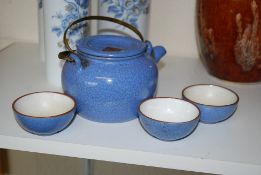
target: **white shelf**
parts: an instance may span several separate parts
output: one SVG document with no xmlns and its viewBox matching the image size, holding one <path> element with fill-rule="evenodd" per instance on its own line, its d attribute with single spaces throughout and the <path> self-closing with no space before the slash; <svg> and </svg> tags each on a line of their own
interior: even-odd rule
<svg viewBox="0 0 261 175">
<path fill-rule="evenodd" d="M 44 67 L 44 63 L 40 61 L 37 44 L 16 43 L 1 52 L 0 54 L 0 148 L 60 155 L 125 163 L 202 172 L 221 174 L 261 174 L 261 109 L 260 105 L 261 93 L 261 84 L 251 84 L 243 85 L 226 82 L 218 80 L 208 75 L 198 59 L 185 59 L 166 56 L 159 65 L 160 72 L 158 92 L 158 96 L 165 96 L 180 97 L 181 90 L 186 86 L 193 84 L 204 83 L 211 83 L 220 85 L 231 88 L 239 94 L 240 98 L 239 106 L 237 111 L 231 118 L 224 122 L 212 125 L 204 124 L 200 124 L 193 134 L 182 140 L 171 142 L 164 142 L 156 139 L 148 135 L 142 128 L 137 119 L 130 122 L 118 124 L 105 124 L 92 122 L 77 116 L 73 123 L 65 130 L 55 135 L 42 137 L 30 134 L 21 129 L 15 121 L 11 107 L 11 103 L 16 97 L 29 92 L 55 89 L 49 85 L 45 79 Z"/>
</svg>

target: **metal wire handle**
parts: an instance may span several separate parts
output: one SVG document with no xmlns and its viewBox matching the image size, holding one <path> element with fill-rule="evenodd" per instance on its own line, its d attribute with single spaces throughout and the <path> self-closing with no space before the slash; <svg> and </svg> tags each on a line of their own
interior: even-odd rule
<svg viewBox="0 0 261 175">
<path fill-rule="evenodd" d="M 67 33 L 70 28 L 74 25 L 83 21 L 92 20 L 98 20 L 109 21 L 123 26 L 128 28 L 134 32 L 134 33 L 138 35 L 142 42 L 144 39 L 140 31 L 133 26 L 123 21 L 113 18 L 105 16 L 88 16 L 86 17 L 81 18 L 77 20 L 76 20 L 69 25 L 65 31 L 63 37 L 63 41 L 65 45 L 65 48 L 70 52 L 75 53 L 75 51 L 70 48 L 69 43 L 67 37 Z M 61 54 L 62 56 L 62 53 L 58 54 L 60 55 Z"/>
</svg>

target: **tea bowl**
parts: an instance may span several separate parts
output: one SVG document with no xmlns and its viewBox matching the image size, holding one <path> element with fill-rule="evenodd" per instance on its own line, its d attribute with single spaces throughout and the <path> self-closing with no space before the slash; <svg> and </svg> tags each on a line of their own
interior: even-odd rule
<svg viewBox="0 0 261 175">
<path fill-rule="evenodd" d="M 24 95 L 18 98 L 13 102 L 12 106 L 16 120 L 21 127 L 25 130 L 33 134 L 40 135 L 51 135 L 56 133 L 66 128 L 72 121 L 75 115 L 76 105 L 75 100 L 71 97 L 62 93 L 54 92 L 36 92 Z"/>
<path fill-rule="evenodd" d="M 146 131 L 152 136 L 158 139 L 165 141 L 173 141 L 178 140 L 184 138 L 192 133 L 198 124 L 200 111 L 195 105 L 189 102 L 179 99 L 167 97 L 155 97 L 157 98 L 152 98 L 144 101 L 140 104 L 138 114 L 139 112 L 139 119 L 141 124 L 145 131 Z"/>
<path fill-rule="evenodd" d="M 212 124 L 210 123 L 215 123 L 223 121 L 227 119 L 231 116 L 233 115 L 237 108 L 239 100 L 239 96 L 233 91 L 227 88 L 215 85 L 207 84 L 199 84 L 197 85 L 192 85 L 187 87 L 183 89 L 182 94 L 183 99 L 193 103 L 199 107 L 200 111 L 200 122 L 207 123 Z"/>
</svg>

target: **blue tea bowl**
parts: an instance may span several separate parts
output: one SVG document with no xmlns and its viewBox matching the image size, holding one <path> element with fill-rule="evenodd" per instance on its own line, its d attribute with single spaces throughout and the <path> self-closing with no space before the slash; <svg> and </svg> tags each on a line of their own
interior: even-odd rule
<svg viewBox="0 0 261 175">
<path fill-rule="evenodd" d="M 145 101 L 140 104 L 138 114 L 139 112 L 139 119 L 141 124 L 145 131 L 155 138 L 165 141 L 173 141 L 181 139 L 186 137 L 192 133 L 198 125 L 200 112 L 198 108 L 193 104 L 189 102 L 179 99 L 167 97 L 159 97 L 155 98 L 152 98 Z"/>
<path fill-rule="evenodd" d="M 205 84 L 200 84 L 196 85 L 192 85 L 187 87 L 183 89 L 182 94 L 183 99 L 188 101 L 196 105 L 200 110 L 200 122 L 211 124 L 217 123 L 223 121 L 227 119 L 234 114 L 237 108 L 239 100 L 239 96 L 233 91 L 227 88 L 215 85 Z"/>
<path fill-rule="evenodd" d="M 12 106 L 16 120 L 21 127 L 25 130 L 33 134 L 40 135 L 51 135 L 56 133 L 66 128 L 72 121 L 75 115 L 76 105 L 75 100 L 71 97 L 62 93 L 54 92 L 36 92 L 24 95 L 18 98 L 13 102 Z"/>
</svg>

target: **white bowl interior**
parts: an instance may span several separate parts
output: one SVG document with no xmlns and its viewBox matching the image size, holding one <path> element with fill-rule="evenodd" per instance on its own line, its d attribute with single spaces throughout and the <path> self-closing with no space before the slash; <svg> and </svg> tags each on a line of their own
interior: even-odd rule
<svg viewBox="0 0 261 175">
<path fill-rule="evenodd" d="M 194 102 L 206 105 L 210 105 L 219 106 L 234 104 L 238 99 L 238 97 L 236 94 L 229 90 L 228 89 L 213 85 L 195 85 L 197 86 L 192 86 L 184 90 L 183 95 L 188 99 Z"/>
<path fill-rule="evenodd" d="M 140 111 L 146 116 L 153 119 L 166 122 L 176 122 L 174 123 L 181 122 L 185 122 L 190 121 L 194 119 L 199 115 L 199 111 L 197 107 L 196 107 L 190 103 L 180 99 L 168 98 L 153 98 L 155 99 L 150 99 L 144 102 L 140 105 Z"/>
<path fill-rule="evenodd" d="M 42 92 L 38 93 L 34 93 L 24 96 L 20 98 L 15 102 L 14 107 L 16 111 L 25 115 L 36 117 L 48 117 L 63 114 L 72 110 L 75 105 L 75 104 L 74 100 L 67 96 L 62 94 L 49 92 Z"/>
</svg>

